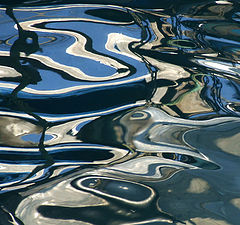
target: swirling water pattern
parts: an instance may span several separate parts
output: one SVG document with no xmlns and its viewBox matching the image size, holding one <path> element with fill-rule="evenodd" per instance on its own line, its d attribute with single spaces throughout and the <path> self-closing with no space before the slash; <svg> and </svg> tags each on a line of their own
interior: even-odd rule
<svg viewBox="0 0 240 225">
<path fill-rule="evenodd" d="M 98 225 L 125 224 L 239 224 L 240 214 L 240 148 L 239 143 L 240 123 L 239 82 L 240 72 L 239 55 L 240 5 L 234 1 L 200 1 L 194 3 L 190 1 L 163 2 L 155 5 L 124 1 L 119 6 L 109 0 L 109 5 L 97 4 L 67 4 L 62 1 L 49 2 L 45 1 L 23 1 L 18 5 L 2 4 L 0 11 L 0 204 L 0 225 L 94 224 Z"/>
</svg>

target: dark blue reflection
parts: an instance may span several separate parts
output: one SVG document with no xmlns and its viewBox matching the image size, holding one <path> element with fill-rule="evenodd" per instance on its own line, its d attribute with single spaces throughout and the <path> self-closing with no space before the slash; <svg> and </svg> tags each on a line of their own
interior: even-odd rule
<svg viewBox="0 0 240 225">
<path fill-rule="evenodd" d="M 18 181 L 24 179 L 27 175 L 29 173 L 0 173 L 0 184 L 2 184 L 12 182 Z"/>
<path fill-rule="evenodd" d="M 82 188 L 88 188 L 93 189 L 108 195 L 113 196 L 116 198 L 127 199 L 125 200 L 136 202 L 140 202 L 145 200 L 148 199 L 151 194 L 151 190 L 137 184 L 124 181 L 115 180 L 100 178 L 90 178 L 83 180 L 81 183 Z"/>
<path fill-rule="evenodd" d="M 71 162 L 91 162 L 95 161 L 108 160 L 112 158 L 113 158 L 114 154 L 109 150 L 91 149 L 76 149 L 72 150 L 67 148 L 63 150 L 57 150 L 50 152 L 49 153 L 49 154 L 53 159 L 55 163 L 62 162 L 66 162 L 64 163 Z M 39 164 L 44 163 L 45 159 L 43 157 L 40 152 L 23 152 L 5 151 L 0 153 L 0 162 L 2 163 L 13 164 Z"/>
</svg>

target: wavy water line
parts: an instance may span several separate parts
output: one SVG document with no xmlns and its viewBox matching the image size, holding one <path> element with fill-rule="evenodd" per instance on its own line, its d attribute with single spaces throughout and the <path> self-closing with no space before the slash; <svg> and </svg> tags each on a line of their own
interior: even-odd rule
<svg viewBox="0 0 240 225">
<path fill-rule="evenodd" d="M 6 182 L 0 184 L 0 188 L 4 189 L 4 191 L 8 191 L 26 187 L 38 181 L 52 177 L 54 177 L 67 172 L 71 169 L 75 169 L 85 165 L 87 166 L 100 165 L 108 165 L 112 162 L 114 162 L 127 156 L 129 152 L 125 150 L 111 147 L 107 148 L 104 146 L 96 146 L 82 145 L 80 146 L 70 146 L 62 147 L 64 146 L 56 147 L 45 147 L 49 155 L 53 154 L 56 150 L 59 151 L 59 155 L 63 150 L 75 150 L 81 152 L 81 150 L 86 150 L 90 151 L 94 149 L 96 150 L 103 151 L 102 153 L 108 151 L 114 156 L 109 159 L 99 159 L 91 161 L 86 161 L 80 159 L 75 161 L 67 160 L 62 162 L 58 161 L 54 162 L 54 165 L 47 168 L 34 173 L 31 177 L 26 177 L 30 174 L 40 166 L 45 164 L 42 162 L 35 162 L 34 159 L 29 158 L 29 163 L 26 162 L 21 164 L 17 163 L 12 164 L 9 160 L 9 163 L 1 162 L 0 172 L 3 176 L 4 173 L 17 175 L 20 177 L 12 181 Z M 22 149 L 16 147 L 14 153 L 19 153 L 24 154 L 25 151 L 22 152 Z M 30 148 L 28 154 L 32 152 L 36 152 L 36 149 Z M 10 152 L 13 152 L 13 148 L 11 148 Z M 49 172 L 50 170 L 53 170 L 49 173 Z"/>
<path fill-rule="evenodd" d="M 98 62 L 116 69 L 122 69 L 129 70 L 129 68 L 115 60 L 109 57 L 99 55 L 92 52 L 87 51 L 85 45 L 86 47 L 87 40 L 84 36 L 76 32 L 66 30 L 57 30 L 48 28 L 42 29 L 44 28 L 36 28 L 36 25 L 45 23 L 62 22 L 68 22 L 72 21 L 83 22 L 87 22 L 102 23 L 97 20 L 88 19 L 84 18 L 58 18 L 54 19 L 42 19 L 30 21 L 21 22 L 20 24 L 23 29 L 31 31 L 44 32 L 50 32 L 60 34 L 65 34 L 71 36 L 75 38 L 75 43 L 70 46 L 66 49 L 66 53 L 76 56 L 79 56 L 91 59 Z M 42 61 L 46 64 L 54 67 L 52 64 L 55 64 L 56 67 L 66 72 L 75 78 L 82 80 L 89 81 L 103 81 L 122 78 L 128 76 L 131 72 L 124 72 L 120 74 L 118 72 L 110 76 L 99 78 L 101 77 L 91 76 L 86 74 L 78 68 L 64 65 L 55 62 L 50 58 L 45 56 L 45 57 L 37 55 L 33 58 L 38 58 L 38 60 Z M 126 26 L 126 23 L 121 24 Z M 108 24 L 108 22 L 105 23 Z"/>
<path fill-rule="evenodd" d="M 150 80 L 151 75 L 149 74 L 145 74 L 147 75 L 142 75 L 138 77 L 134 78 L 130 78 L 126 80 L 123 80 L 105 83 L 97 84 L 82 84 L 66 88 L 59 89 L 55 90 L 37 90 L 32 88 L 26 87 L 22 90 L 20 91 L 24 93 L 27 93 L 37 95 L 54 95 L 63 94 L 75 91 L 81 91 L 88 90 L 92 88 L 105 87 L 109 87 L 131 83 L 140 81 L 145 80 Z M 5 88 L 14 89 L 19 85 L 10 83 L 4 82 L 0 82 L 0 87 Z M 39 55 L 31 54 L 28 58 L 36 59 L 41 61 L 42 64 L 43 62 L 41 56 L 39 58 Z M 5 69 L 12 69 L 15 75 L 15 76 L 22 75 L 10 67 L 4 66 Z M 7 56 L 7 52 L 1 51 L 0 50 L 0 55 L 3 56 Z M 59 68 L 56 64 L 53 68 Z M 48 58 L 45 58 L 46 62 L 47 63 Z M 1 70 L 0 72 L 0 77 L 1 75 Z M 47 65 L 50 66 L 50 65 L 51 64 Z"/>
<path fill-rule="evenodd" d="M 238 78 L 239 80 L 240 74 L 240 64 L 234 62 L 230 62 L 222 61 L 211 59 L 205 58 L 207 59 L 195 59 L 191 60 L 193 61 L 200 64 L 201 65 L 214 70 L 218 72 L 225 73 L 226 73 L 226 77 L 234 78 Z M 231 75 L 235 75 L 236 76 L 231 76 Z"/>
<path fill-rule="evenodd" d="M 6 165 L 7 170 L 5 171 L 10 172 L 12 167 L 12 173 L 16 174 L 21 173 L 19 174 L 23 173 L 25 174 L 24 177 L 16 181 L 11 181 L 6 183 L 0 184 L 0 188 L 4 190 L 6 188 L 9 190 L 7 191 L 17 189 L 22 186 L 26 187 L 27 186 L 31 185 L 34 181 L 44 177 L 45 172 L 46 171 L 42 170 L 34 174 L 35 175 L 31 177 L 26 180 L 27 181 L 21 182 L 27 175 L 28 174 L 36 168 L 37 168 L 38 164 L 37 166 L 32 166 L 28 164 L 29 165 L 24 166 L 24 165 L 17 166 L 15 165 L 9 167 L 9 165 Z M 12 185 L 12 189 L 11 187 Z M 10 186 L 10 190 L 9 188 Z M 4 171 L 3 172 L 4 174 Z"/>
<path fill-rule="evenodd" d="M 91 193 L 95 193 L 100 194 L 103 196 L 110 197 L 114 199 L 116 199 L 122 201 L 131 205 L 145 205 L 152 201 L 155 197 L 155 193 L 153 189 L 148 186 L 134 182 L 130 181 L 127 181 L 123 180 L 123 182 L 130 183 L 144 187 L 150 190 L 151 194 L 150 195 L 147 199 L 140 201 L 134 201 L 122 198 L 117 196 L 111 195 L 107 193 L 102 192 L 98 190 L 96 190 L 90 187 L 83 186 L 81 183 L 82 181 L 83 183 L 85 179 L 88 179 L 88 177 L 84 178 L 80 178 L 80 179 L 76 181 L 76 186 L 81 189 L 88 191 Z M 105 179 L 110 181 L 121 181 L 120 179 L 114 178 L 104 177 L 98 176 L 97 179 Z M 94 178 L 94 176 L 93 176 L 89 178 Z M 120 188 L 125 188 L 123 187 L 122 187 Z"/>
<path fill-rule="evenodd" d="M 25 12 L 34 11 L 45 11 L 60 10 L 64 9 L 79 8 L 79 7 L 84 8 L 88 8 L 86 9 L 93 8 L 100 8 L 100 9 L 104 7 L 104 8 L 117 9 L 120 11 L 124 11 L 125 13 L 125 8 L 121 7 L 122 6 L 112 5 L 104 5 L 104 6 L 100 4 L 86 4 L 82 3 L 84 4 L 73 4 L 61 5 L 53 6 L 49 5 L 47 6 L 31 6 L 14 8 L 14 11 L 27 11 Z M 5 10 L 5 8 L 0 8 L 0 10 Z"/>
<path fill-rule="evenodd" d="M 129 104 L 111 109 L 105 110 L 101 112 L 96 112 L 84 114 L 85 113 L 79 113 L 78 115 L 60 116 L 55 115 L 55 118 L 53 115 L 52 117 L 48 115 L 41 115 L 41 119 L 42 118 L 50 122 L 56 122 L 70 120 L 74 119 L 78 119 L 87 117 L 96 116 L 105 115 L 119 111 L 131 108 L 136 107 L 142 106 L 146 104 L 146 101 L 138 101 L 138 102 L 131 104 Z M 32 119 L 34 118 L 30 115 L 26 113 L 17 112 L 19 113 L 17 113 L 9 111 L 1 111 L 0 109 L 0 115 L 10 115 L 10 116 L 26 118 Z"/>
<path fill-rule="evenodd" d="M 181 161 L 174 161 L 169 159 L 151 156 L 146 156 L 144 157 L 137 158 L 130 160 L 132 161 L 127 161 L 120 164 L 113 165 L 113 166 L 101 169 L 99 170 L 102 172 L 108 174 L 112 174 L 116 175 L 121 176 L 124 174 L 127 177 L 137 176 L 140 180 L 146 180 L 166 179 L 170 177 L 164 177 L 159 168 L 170 167 L 177 170 L 174 174 L 183 169 L 199 169 L 196 166 L 180 162 Z"/>
<path fill-rule="evenodd" d="M 122 152 L 122 151 L 126 152 L 128 150 L 119 148 L 116 147 L 96 145 L 92 144 L 80 143 L 76 146 L 72 145 L 60 146 L 47 146 L 46 148 L 48 152 L 52 152 L 60 149 L 77 149 L 81 148 L 90 149 L 97 148 L 95 149 L 105 150 L 107 149 L 112 151 L 113 152 Z M 23 148 L 13 147 L 9 147 L 1 146 L 1 150 L 5 151 L 9 151 L 13 152 L 17 151 L 18 152 L 38 152 L 38 148 L 29 148 L 21 147 Z"/>
<path fill-rule="evenodd" d="M 82 81 L 94 81 L 98 82 L 101 81 L 105 81 L 109 79 L 104 78 L 100 78 L 89 76 L 87 75 L 78 68 L 71 66 L 64 65 L 55 61 L 51 58 L 47 56 L 39 55 L 35 54 L 32 54 L 26 58 L 34 59 L 39 61 L 43 64 L 51 68 L 57 69 L 62 71 L 68 74 L 73 77 Z M 125 77 L 125 75 L 118 77 L 118 73 L 112 76 L 113 77 L 108 80 L 115 79 Z M 2 54 L 3 52 L 0 53 L 5 56 L 10 56 L 8 51 L 7 54 Z M 25 57 L 25 54 L 23 53 L 20 54 L 21 57 Z M 97 54 L 96 57 L 97 59 Z"/>
</svg>

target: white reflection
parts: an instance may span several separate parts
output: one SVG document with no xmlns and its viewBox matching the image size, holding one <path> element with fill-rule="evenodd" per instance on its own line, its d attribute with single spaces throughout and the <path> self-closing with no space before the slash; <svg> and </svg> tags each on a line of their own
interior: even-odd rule
<svg viewBox="0 0 240 225">
<path fill-rule="evenodd" d="M 148 181 L 160 181 L 168 179 L 179 171 L 186 168 L 191 169 L 197 168 L 191 165 L 187 165 L 178 161 L 173 162 L 172 160 L 160 158 L 161 157 L 147 156 L 129 160 L 124 162 L 120 164 L 113 165 L 113 166 L 101 169 L 99 169 L 100 172 L 108 174 L 113 174 L 117 175 L 121 177 L 130 177 L 135 179 L 133 180 Z M 163 171 L 161 170 L 163 167 Z"/>
<path fill-rule="evenodd" d="M 106 49 L 112 52 L 130 57 L 134 59 L 142 62 L 142 59 L 135 54 L 129 50 L 129 44 L 133 42 L 140 42 L 141 40 L 136 38 L 130 37 L 126 35 L 119 33 L 110 33 L 109 32 L 107 41 L 105 45 Z"/>
<path fill-rule="evenodd" d="M 75 56 L 79 56 L 91 59 L 116 69 L 126 69 L 126 72 L 120 73 L 116 73 L 112 75 L 107 77 L 91 76 L 86 74 L 78 68 L 64 65 L 53 61 L 52 59 L 46 56 L 38 56 L 33 57 L 52 67 L 60 69 L 66 72 L 72 76 L 81 80 L 92 81 L 101 81 L 110 80 L 127 76 L 130 72 L 128 67 L 109 57 L 104 56 L 87 51 L 86 48 L 87 39 L 82 35 L 76 32 L 63 30 L 49 29 L 35 28 L 34 25 L 39 24 L 46 22 L 46 23 L 55 22 L 55 23 L 60 22 L 76 21 L 78 22 L 82 21 L 83 22 L 88 22 L 103 23 L 100 21 L 91 19 L 83 18 L 51 18 L 47 19 L 43 19 L 21 22 L 20 24 L 23 29 L 26 30 L 41 32 L 48 32 L 67 35 L 71 36 L 75 38 L 75 42 L 70 46 L 66 50 L 67 53 Z M 111 24 L 111 22 L 105 22 L 107 23 Z"/>
<path fill-rule="evenodd" d="M 208 67 L 208 68 L 213 69 L 222 73 L 224 72 L 227 73 L 234 75 L 240 76 L 240 65 L 237 63 L 226 62 L 214 60 L 208 59 L 193 59 L 194 62 L 196 62 L 201 65 Z"/>
<path fill-rule="evenodd" d="M 16 77 L 21 77 L 22 75 L 14 69 L 10 67 L 0 65 L 0 78 Z"/>
</svg>

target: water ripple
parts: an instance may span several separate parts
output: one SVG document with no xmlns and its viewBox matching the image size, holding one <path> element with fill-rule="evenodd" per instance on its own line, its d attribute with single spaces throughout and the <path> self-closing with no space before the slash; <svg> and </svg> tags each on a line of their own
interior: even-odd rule
<svg viewBox="0 0 240 225">
<path fill-rule="evenodd" d="M 124 1 L 116 5 L 115 1 L 102 1 L 103 5 L 82 1 L 69 2 L 61 1 L 23 1 L 0 4 L 0 101 L 0 224 L 38 225 L 51 224 L 94 224 L 98 225 L 141 224 L 239 224 L 240 200 L 239 160 L 240 155 L 239 142 L 240 125 L 239 80 L 240 73 L 239 58 L 239 3 L 235 1 L 216 1 L 206 0 L 193 3 L 189 1 Z"/>
</svg>

